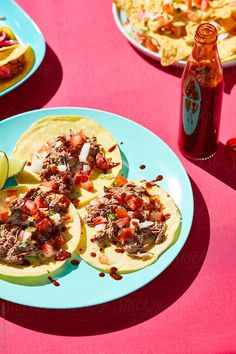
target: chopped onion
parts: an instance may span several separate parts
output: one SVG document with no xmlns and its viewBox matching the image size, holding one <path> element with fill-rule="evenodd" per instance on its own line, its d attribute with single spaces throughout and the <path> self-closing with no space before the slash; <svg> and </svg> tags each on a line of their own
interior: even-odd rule
<svg viewBox="0 0 236 354">
<path fill-rule="evenodd" d="M 81 150 L 79 157 L 79 160 L 82 162 L 87 162 L 88 154 L 89 156 L 90 147 L 90 143 L 84 143 Z"/>
<path fill-rule="evenodd" d="M 88 164 L 84 164 L 83 167 L 83 171 L 86 172 L 90 170 L 90 166 Z"/>
<path fill-rule="evenodd" d="M 59 213 L 56 213 L 52 215 L 51 214 L 50 219 L 54 221 L 55 225 L 58 225 L 60 223 L 61 217 Z"/>
<path fill-rule="evenodd" d="M 141 223 L 139 223 L 140 230 L 141 229 L 146 228 L 151 226 L 154 225 L 154 222 L 150 221 L 145 221 Z"/>
<path fill-rule="evenodd" d="M 3 31 L 0 37 L 0 42 L 4 41 L 6 37 L 6 33 L 4 32 Z"/>
<path fill-rule="evenodd" d="M 42 171 L 43 164 L 43 160 L 39 158 L 35 153 L 32 158 L 31 166 L 31 170 L 36 173 L 40 173 L 41 169 Z"/>
<path fill-rule="evenodd" d="M 106 224 L 99 224 L 97 225 L 96 225 L 94 229 L 96 230 L 94 231 L 100 232 L 104 231 L 106 226 Z"/>
<path fill-rule="evenodd" d="M 57 148 L 63 145 L 61 140 L 57 140 L 59 141 L 56 141 L 55 146 Z"/>
<path fill-rule="evenodd" d="M 94 198 L 92 201 L 91 199 L 90 205 L 97 205 L 97 202 Z"/>
<path fill-rule="evenodd" d="M 223 40 L 227 38 L 229 34 L 227 33 L 222 33 L 218 35 L 218 39 L 219 41 Z"/>
<path fill-rule="evenodd" d="M 130 227 L 133 229 L 138 226 L 139 226 L 140 222 L 140 220 L 138 219 L 132 218 L 134 219 L 131 219 L 130 223 Z"/>
<path fill-rule="evenodd" d="M 25 242 L 30 236 L 31 238 L 32 233 L 26 230 L 24 232 L 23 230 L 21 231 L 22 237 L 22 242 Z"/>
<path fill-rule="evenodd" d="M 67 166 L 65 165 L 58 165 L 57 167 L 59 172 L 65 172 L 67 170 Z"/>
<path fill-rule="evenodd" d="M 45 151 L 44 150 L 41 154 L 42 159 L 45 159 L 47 157 L 48 153 Z"/>
</svg>

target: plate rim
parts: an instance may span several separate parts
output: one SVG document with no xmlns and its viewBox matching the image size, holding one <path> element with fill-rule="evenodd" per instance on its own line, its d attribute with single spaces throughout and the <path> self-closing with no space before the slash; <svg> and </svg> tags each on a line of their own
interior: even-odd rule
<svg viewBox="0 0 236 354">
<path fill-rule="evenodd" d="M 22 79 L 6 89 L 4 91 L 0 92 L 0 97 L 4 96 L 5 95 L 13 90 L 17 88 L 26 81 L 34 74 L 41 64 L 45 56 L 46 50 L 46 43 L 43 35 L 42 32 L 39 27 L 36 23 L 24 9 L 17 3 L 13 0 L 4 0 L 9 2 L 13 6 L 17 8 L 19 12 L 21 12 L 31 23 L 34 28 L 38 33 L 40 35 L 41 39 L 42 50 L 40 52 L 40 56 L 36 54 L 38 53 L 33 53 L 39 58 L 36 66 L 31 68 L 31 69 Z M 17 37 L 17 32 L 16 35 Z"/>
<path fill-rule="evenodd" d="M 61 307 L 61 305 L 50 306 L 46 304 L 38 304 L 33 302 L 29 302 L 27 297 L 27 301 L 17 301 L 17 299 L 13 300 L 5 297 L 4 299 L 11 302 L 26 306 L 36 307 L 36 308 L 59 309 L 64 309 L 83 308 L 102 304 L 113 301 L 126 296 L 136 291 L 149 283 L 161 274 L 165 270 L 167 269 L 180 253 L 188 238 L 192 225 L 194 213 L 194 201 L 193 192 L 190 180 L 188 175 L 182 163 L 179 158 L 176 154 L 169 146 L 169 145 L 153 132 L 144 126 L 130 119 L 120 115 L 111 112 L 98 109 L 82 107 L 72 106 L 66 106 L 62 107 L 47 107 L 40 109 L 23 112 L 7 118 L 1 121 L 0 122 L 0 126 L 6 122 L 18 119 L 22 116 L 26 116 L 31 115 L 37 112 L 44 114 L 44 111 L 46 114 L 42 116 L 46 116 L 52 113 L 51 112 L 55 115 L 64 115 L 64 112 L 59 112 L 65 110 L 72 111 L 76 110 L 81 111 L 89 111 L 94 113 L 98 112 L 105 115 L 109 115 L 117 117 L 126 121 L 130 124 L 130 123 L 143 129 L 160 141 L 167 149 L 172 155 L 174 155 L 185 176 L 186 187 L 188 188 L 188 194 L 191 199 L 191 203 L 189 206 L 189 210 L 191 210 L 191 214 L 185 222 L 185 236 L 179 241 L 178 248 L 173 256 L 168 258 L 165 264 L 160 271 L 152 273 L 148 278 L 148 280 L 139 281 L 137 286 L 133 287 L 130 291 L 130 287 L 120 295 L 114 296 L 110 298 L 87 304 L 82 304 L 72 305 L 68 304 L 67 307 L 64 303 Z M 71 113 L 73 112 L 67 114 L 68 116 L 77 114 L 80 115 L 83 113 Z M 10 284 L 16 287 L 21 286 L 16 284 Z M 59 111 L 57 114 L 53 112 Z M 41 119 L 41 117 L 37 119 Z M 93 117 L 90 119 L 94 119 Z"/>
<path fill-rule="evenodd" d="M 153 52 L 136 41 L 124 28 L 120 17 L 120 13 L 125 11 L 118 8 L 116 4 L 112 2 L 112 11 L 115 23 L 120 31 L 129 42 L 136 48 L 141 52 L 154 59 L 160 62 L 161 58 L 161 56 L 157 53 Z M 172 63 L 170 66 L 184 68 L 187 61 L 181 60 L 180 61 Z M 234 61 L 225 62 L 221 63 L 223 69 L 234 66 L 236 65 L 236 60 L 232 60 Z M 163 66 L 163 68 L 167 68 L 168 66 L 166 67 Z"/>
</svg>

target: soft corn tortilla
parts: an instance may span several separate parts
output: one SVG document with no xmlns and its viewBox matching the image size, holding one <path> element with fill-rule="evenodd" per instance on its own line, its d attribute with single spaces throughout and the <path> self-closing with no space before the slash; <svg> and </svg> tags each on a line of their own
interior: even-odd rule
<svg viewBox="0 0 236 354">
<path fill-rule="evenodd" d="M 106 248 L 101 252 L 98 245 L 94 242 L 89 241 L 95 236 L 96 233 L 93 227 L 89 227 L 83 220 L 82 225 L 80 242 L 77 248 L 77 251 L 81 258 L 92 266 L 102 271 L 109 272 L 111 267 L 115 267 L 118 269 L 117 273 L 127 273 L 139 270 L 155 262 L 163 252 L 176 242 L 180 233 L 182 221 L 180 211 L 171 197 L 159 186 L 154 186 L 147 189 L 149 193 L 156 196 L 161 202 L 164 208 L 163 211 L 164 214 L 171 214 L 170 218 L 166 221 L 167 227 L 166 234 L 166 238 L 164 242 L 153 247 L 150 251 L 152 253 L 152 257 L 142 259 L 129 256 L 126 252 L 120 253 L 115 252 L 116 247 L 118 246 L 112 245 Z M 105 254 L 108 258 L 109 265 L 101 264 L 98 257 Z M 79 212 L 82 220 L 85 218 L 86 212 L 86 208 L 82 208 Z M 146 182 L 134 181 L 135 184 L 146 188 Z M 92 257 L 90 253 L 96 253 L 96 257 Z"/>
<path fill-rule="evenodd" d="M 23 70 L 17 75 L 11 78 L 7 79 L 0 79 L 0 92 L 2 92 L 13 85 L 18 82 L 29 73 L 32 68 L 34 64 L 35 58 L 34 53 L 31 47 L 27 44 L 21 45 L 16 45 L 18 44 L 8 47 L 1 48 L 0 53 L 0 67 L 5 65 L 18 59 L 23 56 L 24 56 L 25 64 Z"/>
<path fill-rule="evenodd" d="M 39 285 L 42 283 L 48 282 L 48 276 L 54 275 L 60 273 L 65 265 L 66 260 L 62 261 L 50 261 L 46 264 L 33 266 L 11 265 L 0 261 L 0 279 L 3 279 L 12 282 L 25 285 Z M 77 212 L 75 208 L 71 203 L 69 207 L 69 213 L 72 218 L 72 222 L 67 224 L 67 230 L 63 233 L 66 238 L 66 243 L 61 247 L 72 254 L 80 241 L 81 230 L 81 226 L 80 219 Z M 24 194 L 31 188 L 35 188 L 35 186 L 29 185 L 23 185 L 25 186 L 15 187 L 11 188 L 0 191 L 0 210 L 6 210 L 5 199 L 7 196 L 7 191 L 12 190 L 17 190 L 17 196 L 20 196 Z M 44 192 L 48 188 L 41 187 Z"/>
<path fill-rule="evenodd" d="M 13 158 L 24 160 L 31 160 L 31 154 L 35 152 L 45 143 L 71 130 L 76 132 L 82 129 L 86 136 L 92 138 L 94 135 L 97 139 L 98 144 L 104 149 L 106 158 L 111 158 L 113 162 L 119 163 L 119 165 L 111 169 L 111 173 L 106 175 L 101 171 L 95 168 L 91 175 L 91 179 L 94 185 L 94 191 L 88 191 L 82 188 L 79 188 L 79 194 L 80 206 L 82 206 L 98 195 L 104 186 L 110 186 L 113 182 L 114 178 L 119 174 L 122 168 L 122 160 L 118 146 L 111 152 L 107 151 L 116 144 L 110 132 L 91 119 L 79 116 L 53 116 L 51 117 L 46 117 L 36 122 L 23 134 L 17 143 L 12 154 Z M 32 172 L 29 166 L 26 165 L 24 169 L 17 177 L 17 181 L 19 184 L 32 183 L 40 183 L 40 179 L 38 174 Z"/>
</svg>

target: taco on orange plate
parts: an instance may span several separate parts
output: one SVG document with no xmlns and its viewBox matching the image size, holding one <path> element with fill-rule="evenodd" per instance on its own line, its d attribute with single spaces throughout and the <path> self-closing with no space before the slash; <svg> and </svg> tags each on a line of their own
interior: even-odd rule
<svg viewBox="0 0 236 354">
<path fill-rule="evenodd" d="M 120 173 L 122 166 L 122 161 L 119 149 L 110 132 L 92 120 L 84 117 L 76 116 L 57 116 L 43 118 L 32 125 L 21 137 L 17 143 L 12 154 L 13 158 L 28 161 L 23 171 L 16 177 L 19 184 L 30 183 L 38 183 L 52 189 L 57 190 L 64 194 L 78 206 L 82 206 L 97 195 L 106 186 L 111 185 L 115 177 Z"/>
<path fill-rule="evenodd" d="M 128 181 L 119 175 L 115 181 L 115 186 L 111 187 L 105 187 L 103 193 L 92 201 L 86 208 L 82 208 L 79 212 L 84 221 L 82 225 L 81 239 L 77 250 L 80 255 L 87 263 L 100 270 L 108 272 L 126 273 L 138 270 L 151 264 L 157 260 L 159 256 L 177 240 L 181 229 L 181 215 L 173 199 L 162 189 L 158 186 L 144 181 Z"/>
<path fill-rule="evenodd" d="M 12 282 L 30 285 L 36 284 L 47 281 L 49 275 L 61 270 L 67 259 L 71 257 L 80 240 L 80 233 L 81 229 L 79 216 L 71 202 L 64 196 L 60 194 L 43 187 L 26 186 L 26 185 L 0 191 L 0 278 Z"/>
</svg>

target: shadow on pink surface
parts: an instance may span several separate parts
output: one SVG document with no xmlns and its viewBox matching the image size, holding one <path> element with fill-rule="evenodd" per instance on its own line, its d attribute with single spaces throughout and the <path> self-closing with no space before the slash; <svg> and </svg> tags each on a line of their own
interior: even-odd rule
<svg viewBox="0 0 236 354">
<path fill-rule="evenodd" d="M 165 310 L 180 298 L 191 285 L 197 276 L 205 259 L 209 243 L 210 233 L 210 227 L 209 216 L 206 204 L 200 191 L 191 178 L 195 202 L 195 214 L 191 231 L 187 241 L 181 252 L 172 264 L 161 274 L 154 280 L 144 287 L 133 293 L 120 299 L 107 303 L 87 308 L 68 310 L 57 310 L 41 309 L 19 305 L 2 300 L 2 316 L 3 318 L 16 324 L 35 331 L 52 334 L 66 336 L 86 336 L 112 332 L 133 326 L 152 318 Z"/>
<path fill-rule="evenodd" d="M 17 88 L 4 96 L 0 98 L 0 120 L 4 119 L 13 115 L 21 113 L 27 111 L 40 108 L 44 106 L 55 94 L 60 86 L 62 79 L 63 73 L 61 64 L 57 56 L 54 52 L 49 45 L 47 45 L 45 57 L 42 63 L 38 69 L 25 83 L 21 85 Z"/>
<path fill-rule="evenodd" d="M 212 175 L 213 176 L 218 179 L 222 182 L 235 190 L 236 190 L 236 153 L 230 153 L 224 144 L 220 142 L 216 153 L 213 157 L 208 160 L 204 161 L 192 161 L 193 163 Z"/>
<path fill-rule="evenodd" d="M 147 56 L 146 54 L 140 52 L 130 44 L 131 46 L 138 55 L 150 64 L 156 68 L 163 71 L 164 72 L 173 76 L 181 78 L 183 72 L 183 68 L 176 66 L 170 65 L 172 66 L 162 66 L 159 61 Z M 234 65 L 234 66 L 226 68 L 224 68 L 223 72 L 224 76 L 225 86 L 224 91 L 226 94 L 230 94 L 232 90 L 236 83 L 236 65 Z"/>
</svg>

